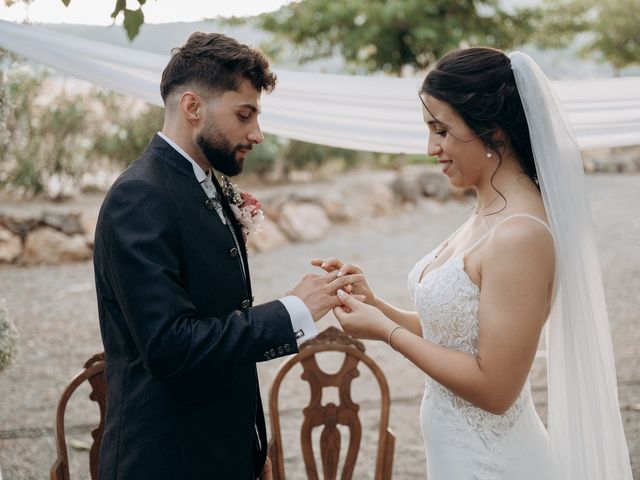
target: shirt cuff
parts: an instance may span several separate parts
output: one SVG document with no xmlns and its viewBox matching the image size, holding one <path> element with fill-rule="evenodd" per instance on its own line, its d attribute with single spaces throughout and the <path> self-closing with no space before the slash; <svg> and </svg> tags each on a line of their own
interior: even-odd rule
<svg viewBox="0 0 640 480">
<path fill-rule="evenodd" d="M 290 316 L 292 326 L 298 346 L 304 342 L 313 338 L 318 334 L 317 329 L 311 313 L 303 301 L 298 297 L 293 295 L 289 295 L 278 300 L 284 305 Z"/>
</svg>

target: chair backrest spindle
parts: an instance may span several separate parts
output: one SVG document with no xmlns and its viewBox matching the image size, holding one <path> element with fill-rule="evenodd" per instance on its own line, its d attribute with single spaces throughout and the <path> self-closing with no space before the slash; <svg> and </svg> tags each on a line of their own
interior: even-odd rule
<svg viewBox="0 0 640 480">
<path fill-rule="evenodd" d="M 366 354 L 363 343 L 348 336 L 335 327 L 329 327 L 312 340 L 304 343 L 297 354 L 286 361 L 280 368 L 271 386 L 269 397 L 269 409 L 272 437 L 269 448 L 274 472 L 274 480 L 285 480 L 283 449 L 279 413 L 279 390 L 284 377 L 295 366 L 299 364 L 303 367 L 302 379 L 308 382 L 311 393 L 309 403 L 303 410 L 303 420 L 300 434 L 302 453 L 308 480 L 333 480 L 339 478 L 346 480 L 353 478 L 361 443 L 362 427 L 359 415 L 360 406 L 352 400 L 352 381 L 360 375 L 359 367 L 364 364 L 374 376 L 380 389 L 381 401 L 375 476 L 376 480 L 390 479 L 391 475 L 395 437 L 389 429 L 390 395 L 385 376 L 375 362 Z M 341 368 L 335 373 L 327 373 L 320 368 L 317 357 L 325 352 L 340 352 L 344 357 Z M 319 447 L 323 477 L 320 477 L 314 454 L 312 435 L 314 428 L 322 428 Z M 322 392 L 325 387 L 338 387 L 339 405 L 332 402 L 322 405 Z M 349 431 L 349 437 L 341 473 L 337 470 L 342 449 L 342 436 L 338 426 L 346 427 Z"/>
<path fill-rule="evenodd" d="M 100 447 L 104 429 L 104 418 L 106 410 L 106 393 L 107 389 L 104 374 L 105 363 L 104 358 L 104 352 L 93 356 L 86 362 L 82 371 L 75 376 L 63 392 L 57 407 L 55 428 L 56 438 L 57 457 L 50 471 L 50 480 L 70 480 L 68 453 L 65 432 L 65 413 L 68 401 L 77 388 L 84 382 L 88 381 L 91 387 L 90 399 L 98 403 L 100 411 L 100 423 L 91 433 L 93 440 L 89 455 L 91 480 L 98 480 L 98 460 Z"/>
</svg>

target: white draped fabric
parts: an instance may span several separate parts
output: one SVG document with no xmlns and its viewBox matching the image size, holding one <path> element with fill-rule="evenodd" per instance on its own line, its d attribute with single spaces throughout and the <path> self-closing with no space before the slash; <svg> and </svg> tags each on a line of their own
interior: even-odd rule
<svg viewBox="0 0 640 480">
<path fill-rule="evenodd" d="M 276 70 L 279 80 L 274 93 L 263 96 L 262 128 L 265 132 L 289 138 L 325 145 L 368 151 L 395 153 L 425 153 L 428 133 L 422 121 L 421 108 L 417 95 L 422 79 L 319 74 Z M 168 56 L 96 42 L 54 32 L 41 27 L 0 21 L 0 47 L 83 80 L 162 106 L 159 90 L 161 73 L 168 60 Z M 554 86 L 574 128 L 581 148 L 615 147 L 640 144 L 640 76 L 578 81 L 556 81 Z"/>
</svg>

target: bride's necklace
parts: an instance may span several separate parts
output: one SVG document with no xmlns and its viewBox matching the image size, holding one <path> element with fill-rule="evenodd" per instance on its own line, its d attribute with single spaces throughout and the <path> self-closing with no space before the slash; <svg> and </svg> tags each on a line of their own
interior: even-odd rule
<svg viewBox="0 0 640 480">
<path fill-rule="evenodd" d="M 501 195 L 496 195 L 492 201 L 488 204 L 485 206 L 479 207 L 481 206 L 476 206 L 475 213 L 477 215 L 481 212 L 479 211 L 486 209 L 495 203 L 500 196 Z"/>
<path fill-rule="evenodd" d="M 476 215 L 480 214 L 481 211 L 486 210 L 494 204 L 498 199 L 503 197 L 513 186 L 515 186 L 524 175 L 518 175 L 515 180 L 511 183 L 501 192 L 502 194 L 501 196 L 499 192 L 487 205 L 481 206 L 476 206 L 475 211 Z"/>
</svg>

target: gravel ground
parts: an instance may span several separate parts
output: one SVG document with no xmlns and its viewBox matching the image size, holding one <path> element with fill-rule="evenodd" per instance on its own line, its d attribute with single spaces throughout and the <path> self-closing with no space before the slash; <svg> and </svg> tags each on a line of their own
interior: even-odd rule
<svg viewBox="0 0 640 480">
<path fill-rule="evenodd" d="M 0 296 L 6 299 L 21 335 L 20 350 L 15 363 L 0 376 L 0 463 L 4 480 L 46 479 L 55 455 L 53 428 L 56 404 L 63 388 L 90 355 L 102 350 L 98 326 L 92 268 L 90 262 L 57 266 L 43 266 L 27 268 L 9 267 L 0 268 Z M 460 224 L 470 212 L 470 205 L 454 202 L 441 204 L 425 201 L 415 209 L 389 218 L 381 218 L 357 224 L 339 226 L 323 240 L 315 243 L 291 245 L 272 252 L 253 255 L 251 261 L 256 301 L 264 301 L 283 295 L 303 273 L 310 271 L 309 258 L 336 255 L 362 265 L 375 290 L 389 302 L 409 308 L 405 276 L 416 261 Z M 635 477 L 640 479 L 640 364 L 638 314 L 640 307 L 640 216 L 637 206 L 640 201 L 640 176 L 592 175 L 588 179 L 618 370 L 620 403 Z M 379 363 L 386 375 L 392 391 L 391 427 L 396 435 L 394 479 L 425 479 L 424 456 L 418 421 L 418 412 L 424 382 L 422 374 L 407 361 L 382 343 L 366 342 L 367 353 Z M 97 420 L 95 405 L 80 392 L 70 405 L 67 417 L 68 435 L 77 447 L 71 449 L 72 479 L 88 478 L 87 453 L 81 449 L 89 440 L 88 432 Z M 288 478 L 300 479 L 305 477 L 299 451 L 295 410 L 309 398 L 304 385 L 292 374 L 293 382 L 284 384 L 282 403 Z M 370 378 L 363 375 L 354 384 L 362 404 L 364 444 L 355 478 L 372 478 L 373 450 L 377 392 Z M 544 365 L 537 360 L 532 377 L 535 399 L 542 417 L 546 417 Z M 265 401 L 271 381 L 282 360 L 260 364 L 259 369 Z M 321 323 L 320 328 L 335 324 L 335 320 L 328 315 Z M 95 209 L 99 202 L 94 197 L 82 208 Z"/>
</svg>

